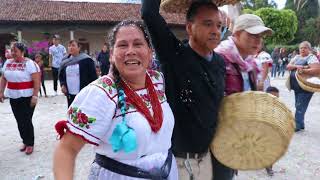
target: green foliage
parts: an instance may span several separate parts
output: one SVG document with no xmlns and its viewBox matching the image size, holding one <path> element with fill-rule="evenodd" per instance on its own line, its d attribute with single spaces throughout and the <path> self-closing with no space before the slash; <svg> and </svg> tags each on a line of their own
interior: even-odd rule
<svg viewBox="0 0 320 180">
<path fill-rule="evenodd" d="M 244 0 L 241 2 L 244 8 L 247 9 L 257 10 L 258 9 L 268 7 L 273 8 L 277 8 L 277 5 L 274 0 L 268 1 L 270 0 Z M 250 12 L 249 14 L 251 14 Z"/>
<path fill-rule="evenodd" d="M 304 31 L 308 19 L 313 18 L 317 18 L 320 14 L 319 6 L 319 1 L 317 0 L 287 0 L 286 3 L 285 7 L 286 9 L 290 9 L 296 12 L 298 19 L 298 30 L 295 36 L 295 40 L 291 42 L 294 43 L 298 43 L 302 41 L 307 40 L 311 42 L 314 40 L 314 35 L 310 36 Z"/>
<path fill-rule="evenodd" d="M 242 12 L 244 14 L 254 14 L 254 10 L 250 9 L 243 9 Z"/>
<path fill-rule="evenodd" d="M 306 38 L 312 45 L 320 45 L 320 17 L 316 17 L 318 18 L 311 18 L 307 20 L 305 25 L 303 29 L 301 30 L 302 34 L 302 37 Z"/>
<path fill-rule="evenodd" d="M 261 17 L 267 27 L 270 27 L 274 32 L 272 36 L 267 38 L 266 40 L 267 44 L 285 44 L 293 40 L 294 38 L 294 34 L 295 34 L 297 30 L 298 22 L 297 17 L 294 11 L 285 9 L 286 10 L 280 10 L 273 8 L 261 8 L 253 13 Z"/>
</svg>

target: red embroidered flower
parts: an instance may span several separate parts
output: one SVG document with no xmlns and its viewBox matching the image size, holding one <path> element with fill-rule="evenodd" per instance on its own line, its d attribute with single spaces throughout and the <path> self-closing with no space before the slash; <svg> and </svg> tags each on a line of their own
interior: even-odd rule
<svg viewBox="0 0 320 180">
<path fill-rule="evenodd" d="M 78 112 L 77 115 L 78 122 L 83 124 L 87 124 L 88 122 L 88 117 L 86 116 L 87 115 L 81 112 Z"/>
<path fill-rule="evenodd" d="M 74 112 L 72 107 L 70 107 L 68 111 L 69 116 L 70 115 L 74 113 L 72 112 Z"/>
<path fill-rule="evenodd" d="M 104 78 L 102 79 L 103 83 L 104 83 L 109 86 L 113 85 L 112 84 L 112 81 L 108 78 Z"/>
</svg>

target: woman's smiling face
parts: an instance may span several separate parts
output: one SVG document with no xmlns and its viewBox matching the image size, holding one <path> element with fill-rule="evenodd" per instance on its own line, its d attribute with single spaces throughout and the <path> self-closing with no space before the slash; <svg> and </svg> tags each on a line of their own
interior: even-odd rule
<svg viewBox="0 0 320 180">
<path fill-rule="evenodd" d="M 110 53 L 111 59 L 120 73 L 120 76 L 126 79 L 131 79 L 137 77 L 145 76 L 147 68 L 148 68 L 152 58 L 152 51 L 147 42 L 142 31 L 137 27 L 133 25 L 124 26 L 119 29 L 116 35 L 114 47 L 113 46 Z"/>
</svg>

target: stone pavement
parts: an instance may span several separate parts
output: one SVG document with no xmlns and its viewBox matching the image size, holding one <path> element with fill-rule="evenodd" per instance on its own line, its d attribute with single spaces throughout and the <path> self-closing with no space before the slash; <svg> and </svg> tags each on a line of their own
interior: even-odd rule
<svg viewBox="0 0 320 180">
<path fill-rule="evenodd" d="M 14 118 L 8 100 L 4 103 L 0 103 L 0 180 L 31 180 L 39 175 L 43 175 L 45 180 L 49 180 L 53 179 L 52 168 L 52 159 L 55 146 L 57 142 L 56 137 L 56 133 L 54 129 L 54 124 L 59 120 L 66 118 L 67 102 L 65 97 L 60 93 L 58 96 L 45 98 L 39 98 L 39 102 L 34 113 L 33 122 L 35 129 L 35 150 L 33 154 L 28 156 L 18 150 L 21 143 L 15 119 Z M 306 114 L 306 131 L 295 134 L 287 154 L 274 165 L 275 174 L 273 178 L 267 177 L 265 170 L 253 171 L 240 171 L 238 176 L 234 179 L 239 180 L 266 180 L 270 179 L 281 180 L 315 180 L 320 179 L 320 115 L 320 94 L 315 94 L 313 97 Z M 87 145 L 80 153 L 77 159 L 77 163 L 74 179 L 78 180 L 87 179 L 87 175 L 89 170 L 90 165 L 94 157 L 94 152 L 92 146 Z M 284 85 L 285 79 L 280 79 L 272 80 L 272 84 L 280 89 L 280 97 L 294 112 L 294 97 L 293 93 L 286 90 Z M 52 81 L 46 81 L 46 85 L 49 95 L 53 95 L 52 85 Z"/>
</svg>

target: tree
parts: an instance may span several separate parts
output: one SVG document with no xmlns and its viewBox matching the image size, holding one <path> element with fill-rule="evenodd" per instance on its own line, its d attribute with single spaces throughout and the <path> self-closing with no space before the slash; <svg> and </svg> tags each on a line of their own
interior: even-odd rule
<svg viewBox="0 0 320 180">
<path fill-rule="evenodd" d="M 256 10 L 262 8 L 269 7 L 273 8 L 277 8 L 277 5 L 274 0 L 268 1 L 270 0 L 244 0 L 241 2 L 243 6 L 245 9 L 249 9 Z"/>
<path fill-rule="evenodd" d="M 291 9 L 296 12 L 298 19 L 298 31 L 295 36 L 296 36 L 295 40 L 291 42 L 294 43 L 298 43 L 304 40 L 312 41 L 312 39 L 307 38 L 310 36 L 305 36 L 306 34 L 302 32 L 306 25 L 307 20 L 311 18 L 317 18 L 320 14 L 319 15 L 320 11 L 319 8 L 320 4 L 319 0 L 287 0 L 286 3 L 285 8 L 287 9 Z"/>
<path fill-rule="evenodd" d="M 303 29 L 302 30 L 302 37 L 307 38 L 304 40 L 308 40 L 312 45 L 320 45 L 320 35 L 319 37 L 320 31 L 320 17 L 316 17 L 318 18 L 311 18 L 307 20 L 305 25 Z"/>
<path fill-rule="evenodd" d="M 270 27 L 274 32 L 272 36 L 266 39 L 267 43 L 278 44 L 285 44 L 293 40 L 294 38 L 294 34 L 295 34 L 297 30 L 298 22 L 297 17 L 294 11 L 286 9 L 284 10 L 280 10 L 273 8 L 261 8 L 256 11 L 253 13 L 261 17 L 267 27 Z"/>
</svg>

